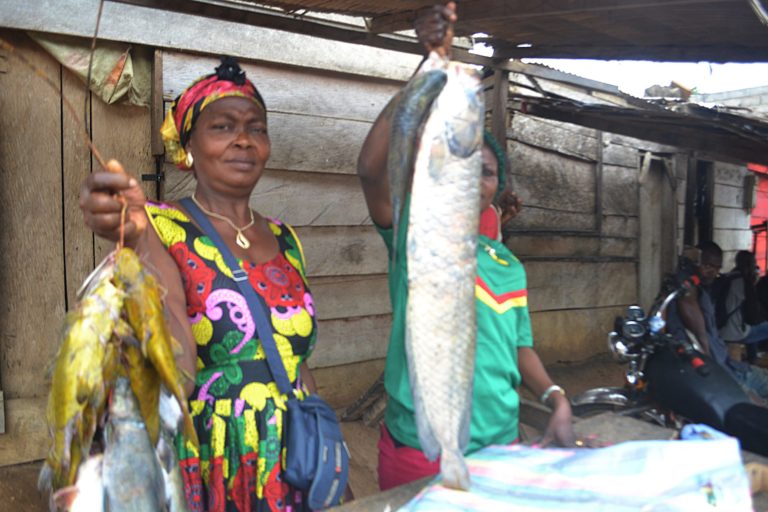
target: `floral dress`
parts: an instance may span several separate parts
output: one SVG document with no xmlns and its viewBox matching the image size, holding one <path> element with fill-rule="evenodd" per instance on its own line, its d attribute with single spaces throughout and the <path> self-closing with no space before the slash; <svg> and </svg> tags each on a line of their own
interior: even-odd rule
<svg viewBox="0 0 768 512">
<path fill-rule="evenodd" d="M 177 445 L 189 506 L 192 511 L 299 511 L 308 509 L 301 494 L 282 481 L 285 399 L 272 379 L 250 310 L 219 251 L 182 210 L 166 204 L 150 203 L 147 208 L 153 226 L 180 270 L 185 291 L 188 317 L 197 346 L 197 366 L 196 387 L 189 401 L 190 410 L 200 441 L 199 449 L 179 439 Z M 304 274 L 304 260 L 300 242 L 291 228 L 277 220 L 268 219 L 268 223 L 279 244 L 279 254 L 270 261 L 257 265 L 240 261 L 253 287 L 264 299 L 270 310 L 275 341 L 290 380 L 296 388 L 300 388 L 299 366 L 311 353 L 316 337 L 315 308 Z"/>
</svg>

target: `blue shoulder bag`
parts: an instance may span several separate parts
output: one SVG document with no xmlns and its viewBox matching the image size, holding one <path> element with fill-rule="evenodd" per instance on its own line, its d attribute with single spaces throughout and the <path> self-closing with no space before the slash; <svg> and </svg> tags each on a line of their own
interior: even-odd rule
<svg viewBox="0 0 768 512">
<path fill-rule="evenodd" d="M 268 366 L 280 392 L 286 396 L 287 418 L 284 429 L 286 440 L 285 482 L 307 493 L 309 506 L 313 509 L 327 508 L 338 504 L 347 484 L 349 467 L 349 456 L 336 415 L 327 403 L 315 395 L 308 395 L 302 400 L 298 399 L 291 385 L 275 342 L 268 308 L 248 280 L 246 273 L 241 267 L 208 219 L 189 197 L 179 201 L 219 250 L 232 273 L 234 279 L 247 301 L 256 325 L 258 335 L 265 353 Z"/>
</svg>

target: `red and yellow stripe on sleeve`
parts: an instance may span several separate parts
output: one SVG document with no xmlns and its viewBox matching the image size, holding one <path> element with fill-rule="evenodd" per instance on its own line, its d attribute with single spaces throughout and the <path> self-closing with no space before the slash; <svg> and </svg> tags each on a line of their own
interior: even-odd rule
<svg viewBox="0 0 768 512">
<path fill-rule="evenodd" d="M 502 314 L 515 307 L 527 307 L 527 289 L 516 290 L 500 294 L 494 293 L 486 283 L 478 276 L 476 280 L 475 295 L 478 300 L 491 308 L 498 314 Z"/>
</svg>

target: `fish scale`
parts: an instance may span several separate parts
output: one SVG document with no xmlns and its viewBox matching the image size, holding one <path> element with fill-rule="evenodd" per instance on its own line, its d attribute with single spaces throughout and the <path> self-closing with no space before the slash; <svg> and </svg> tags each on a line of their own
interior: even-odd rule
<svg viewBox="0 0 768 512">
<path fill-rule="evenodd" d="M 406 319 L 406 346 L 419 440 L 424 452 L 431 461 L 441 456 L 441 473 L 444 485 L 461 489 L 469 489 L 469 476 L 463 457 L 469 438 L 476 337 L 475 303 L 476 255 L 480 203 L 481 155 L 484 106 L 479 74 L 472 68 L 443 60 L 433 54 L 421 70 L 440 67 L 446 70 L 447 81 L 424 125 L 415 162 L 407 236 L 408 300 Z"/>
</svg>

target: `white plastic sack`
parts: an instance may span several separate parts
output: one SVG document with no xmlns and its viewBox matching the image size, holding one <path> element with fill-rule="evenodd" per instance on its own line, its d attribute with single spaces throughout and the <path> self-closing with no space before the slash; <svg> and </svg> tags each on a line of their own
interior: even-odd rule
<svg viewBox="0 0 768 512">
<path fill-rule="evenodd" d="M 708 440 L 666 441 L 634 441 L 596 449 L 537 449 L 521 446 L 490 446 L 468 457 L 472 483 L 471 492 L 451 490 L 436 483 L 427 487 L 401 510 L 410 511 L 498 511 L 531 512 L 556 511 L 621 512 L 713 511 L 752 512 L 752 504 L 748 478 L 744 469 L 737 440 L 733 438 Z"/>
</svg>

